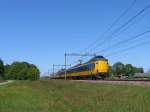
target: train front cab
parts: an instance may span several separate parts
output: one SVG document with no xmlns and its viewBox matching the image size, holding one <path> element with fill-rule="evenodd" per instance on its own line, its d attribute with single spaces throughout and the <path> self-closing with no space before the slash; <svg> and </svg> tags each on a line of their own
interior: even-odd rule
<svg viewBox="0 0 150 112">
<path fill-rule="evenodd" d="M 95 76 L 95 78 L 100 79 L 107 79 L 109 76 L 109 67 L 108 60 L 104 59 L 102 60 L 96 61 L 95 64 L 95 68 L 93 72 L 95 73 L 93 73 Z"/>
</svg>

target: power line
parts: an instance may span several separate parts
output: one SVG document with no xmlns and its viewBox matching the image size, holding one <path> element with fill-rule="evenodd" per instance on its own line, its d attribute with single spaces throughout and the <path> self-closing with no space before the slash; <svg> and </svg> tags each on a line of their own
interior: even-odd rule
<svg viewBox="0 0 150 112">
<path fill-rule="evenodd" d="M 70 53 L 72 54 L 65 54 L 68 56 L 96 56 L 95 52 L 94 54 L 87 53 L 83 54 L 74 53 Z"/>
<path fill-rule="evenodd" d="M 122 44 L 127 44 L 125 43 L 130 42 L 131 39 L 131 41 L 137 39 L 137 38 L 141 38 L 142 35 L 146 35 L 145 34 L 150 32 L 149 30 L 146 30 L 146 31 L 133 37 L 130 37 L 124 40 L 110 46 L 101 50 L 102 51 L 98 51 L 95 53 L 102 52 L 107 52 L 107 50 L 109 50 L 118 46 Z M 140 20 L 144 18 L 144 17 L 150 13 L 150 11 L 149 11 L 143 15 L 140 19 Z M 128 29 L 130 27 L 128 27 L 124 30 L 122 31 L 124 31 Z M 135 23 L 134 22 L 134 24 L 135 24 Z M 135 37 L 135 38 L 134 39 L 134 37 Z M 129 39 L 129 40 L 128 41 L 128 39 Z"/>
<path fill-rule="evenodd" d="M 147 44 L 150 44 L 150 41 L 147 41 L 139 44 L 135 44 L 137 45 L 131 46 L 129 47 L 116 52 L 106 55 L 106 57 L 108 57 L 119 54 L 123 52 L 128 51 L 135 48 L 140 47 Z"/>
<path fill-rule="evenodd" d="M 109 26 L 108 29 L 101 35 L 101 37 L 104 36 L 121 20 L 122 17 L 124 17 L 129 12 L 129 10 L 131 10 L 136 3 L 137 0 L 133 0 L 133 2 L 131 4 L 123 13 Z M 99 41 L 99 38 L 95 40 L 97 40 L 92 43 L 88 47 L 81 51 L 82 52 L 86 51 L 86 50 L 90 49 L 91 50 L 93 48 L 94 45 L 97 45 L 96 43 Z M 81 56 L 81 59 L 82 59 L 82 56 Z M 91 48 L 91 46 L 93 47 Z M 96 48 L 94 47 L 94 49 Z M 91 49 L 90 49 L 91 48 Z M 73 63 L 74 64 L 74 63 Z"/>
<path fill-rule="evenodd" d="M 71 64 L 73 65 L 78 63 L 79 61 L 80 60 L 84 61 L 83 60 L 88 58 L 86 57 L 82 58 L 84 57 L 81 58 L 83 59 L 79 59 L 78 61 L 75 61 Z"/>
<path fill-rule="evenodd" d="M 119 27 L 118 28 L 113 31 L 115 32 L 112 32 L 109 38 L 110 40 L 109 41 L 112 39 L 114 34 L 115 34 L 125 27 L 139 16 L 143 14 L 144 12 L 150 8 L 150 4 L 148 5 L 141 10 L 134 16 L 132 17 L 127 21 Z M 102 45 L 106 42 L 107 38 L 106 38 L 104 42 L 101 44 L 97 44 L 93 49 L 97 48 L 97 46 Z M 86 49 L 88 49 L 92 46 L 90 46 Z M 94 45 L 97 41 L 93 43 Z M 111 27 L 110 29 L 112 29 Z M 108 30 L 109 30 L 109 29 L 108 28 Z"/>
<path fill-rule="evenodd" d="M 132 24 L 132 28 L 135 24 L 136 23 L 140 21 L 140 20 L 144 19 L 144 17 L 148 15 L 149 13 L 150 15 L 150 11 L 147 11 L 145 14 L 138 19 L 133 22 L 127 26 L 126 27 L 126 28 L 119 32 L 118 37 L 120 33 L 121 35 L 123 31 L 124 32 L 129 29 L 129 26 L 130 28 Z M 115 38 L 115 37 L 114 36 L 114 38 Z"/>
<path fill-rule="evenodd" d="M 150 4 L 148 5 L 141 10 L 134 16 L 132 17 L 126 22 L 119 27 L 112 33 L 111 34 L 109 38 L 109 43 L 114 37 L 113 38 L 114 34 L 115 34 L 125 27 L 139 16 L 144 13 L 144 12 L 150 8 Z M 99 46 L 100 48 L 100 45 L 104 45 L 104 44 L 107 40 L 108 42 L 107 37 L 104 42 L 96 45 L 93 49 L 90 50 L 92 50 L 98 47 Z"/>
<path fill-rule="evenodd" d="M 141 36 L 142 36 L 150 32 L 150 29 L 145 31 L 144 32 L 137 35 L 133 37 L 130 37 L 119 42 L 106 48 L 101 50 L 101 51 L 96 52 L 96 54 L 101 52 L 105 52 L 107 50 L 114 48 L 123 44 L 125 44 L 136 39 L 141 38 Z"/>
<path fill-rule="evenodd" d="M 65 54 L 68 56 L 76 56 L 87 57 L 96 56 L 96 54 L 95 53 L 91 54 L 90 53 L 80 54 L 76 53 L 73 53 L 69 54 Z M 79 62 L 84 61 L 82 60 L 87 58 L 81 58 L 83 59 L 78 59 L 78 61 L 74 61 L 74 62 L 70 64 L 73 65 Z"/>
<path fill-rule="evenodd" d="M 106 34 L 121 20 L 122 16 L 123 17 L 130 11 L 128 10 L 132 10 L 131 9 L 135 4 L 137 0 L 133 0 L 133 1 L 129 7 L 115 20 L 108 28 L 107 30 L 102 33 L 100 37 L 104 36 Z M 99 39 L 99 38 L 95 40 L 97 41 L 95 41 L 88 46 L 88 47 L 81 51 L 83 52 L 91 48 L 91 46 L 95 45 L 99 40 Z"/>
<path fill-rule="evenodd" d="M 112 25 L 102 34 L 102 36 L 108 33 L 113 27 L 114 26 L 120 21 L 122 17 L 128 13 L 131 8 L 135 5 L 136 1 L 137 0 L 134 0 L 131 5 L 131 6 L 128 7 L 116 20 L 117 21 L 114 21 Z M 105 39 L 104 40 L 101 44 L 96 44 L 99 39 L 98 39 L 85 49 L 85 50 L 88 49 L 93 45 L 93 46 L 96 45 L 95 47 L 91 48 L 90 51 L 96 48 L 98 47 L 96 46 L 102 45 L 105 43 L 108 37 Z M 82 58 L 82 57 L 81 56 L 81 58 Z"/>
<path fill-rule="evenodd" d="M 118 28 L 114 31 L 115 33 L 119 31 L 126 26 L 136 18 L 142 14 L 143 13 L 150 8 L 150 4 L 148 5 L 140 11 L 134 16 L 128 20 L 128 21 L 123 24 Z"/>
</svg>

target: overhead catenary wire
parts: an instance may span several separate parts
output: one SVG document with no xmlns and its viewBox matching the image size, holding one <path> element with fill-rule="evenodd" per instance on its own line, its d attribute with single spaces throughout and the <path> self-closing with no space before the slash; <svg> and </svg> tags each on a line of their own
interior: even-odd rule
<svg viewBox="0 0 150 112">
<path fill-rule="evenodd" d="M 130 11 L 136 3 L 137 0 L 133 0 L 133 1 L 129 7 L 115 20 L 106 30 L 102 33 L 100 37 L 102 37 L 106 35 L 110 30 L 112 30 L 113 27 L 116 26 L 117 23 Z M 89 47 L 87 47 L 83 50 L 80 52 L 85 52 L 87 50 L 91 48 L 91 46 L 97 45 L 96 44 L 100 39 L 101 38 L 97 38 L 96 40 L 89 45 L 87 46 Z"/>
<path fill-rule="evenodd" d="M 150 8 L 150 4 L 145 7 L 134 16 L 129 19 L 128 21 L 123 24 L 112 33 L 115 33 L 119 31 L 126 26 L 136 18 L 142 14 L 147 10 Z"/>
<path fill-rule="evenodd" d="M 150 8 L 150 4 L 148 5 L 141 10 L 134 16 L 132 17 L 127 21 L 119 27 L 116 29 L 114 31 L 109 38 L 109 42 L 113 37 L 113 35 L 117 33 L 123 29 L 125 27 L 139 16 L 141 15 Z M 96 45 L 95 47 L 97 47 Z M 104 42 L 103 43 L 104 45 Z M 98 43 L 98 45 L 99 45 L 99 44 Z"/>
<path fill-rule="evenodd" d="M 128 20 L 119 27 L 118 28 L 114 30 L 115 31 L 110 34 L 109 40 L 107 40 L 107 37 L 103 43 L 101 43 L 97 44 L 93 49 L 90 50 L 93 50 L 98 47 L 99 47 L 105 43 L 107 41 L 109 41 L 110 42 L 114 37 L 113 38 L 114 34 L 115 34 L 119 32 L 120 31 L 125 27 L 139 16 L 143 14 L 143 13 L 149 9 L 150 9 L 150 4 L 148 5 L 141 10 L 135 15 Z"/>
<path fill-rule="evenodd" d="M 108 57 L 113 56 L 119 54 L 133 49 L 136 48 L 143 46 L 147 44 L 150 44 L 150 39 L 149 41 L 143 42 L 139 44 L 138 44 L 125 48 L 113 53 L 111 53 L 105 56 Z"/>
<path fill-rule="evenodd" d="M 129 30 L 130 27 L 134 27 L 135 27 L 135 26 L 140 20 L 144 19 L 144 17 L 146 17 L 149 13 L 150 15 L 150 11 L 148 11 L 143 15 L 139 18 L 139 19 L 135 21 L 131 24 L 130 24 L 123 29 L 123 30 L 118 33 L 120 34 L 116 34 L 118 35 L 114 37 L 113 41 L 117 41 L 117 37 L 121 36 L 119 35 L 128 30 Z M 131 25 L 132 25 L 133 26 L 131 26 Z M 116 38 L 116 39 L 115 40 L 115 38 Z M 106 45 L 106 47 L 107 47 L 107 46 Z M 136 24 L 135 24 L 135 23 L 136 23 Z"/>
<path fill-rule="evenodd" d="M 110 26 L 102 33 L 100 37 L 104 36 L 110 31 L 111 31 L 114 26 L 116 26 L 119 21 L 131 10 L 136 3 L 137 0 L 133 0 L 133 1 L 129 7 L 124 11 L 123 12 Z M 87 50 L 91 48 L 91 46 L 94 46 L 98 44 L 96 44 L 100 39 L 101 38 L 97 38 L 96 41 L 95 41 L 88 46 L 88 47 L 81 51 L 81 52 L 85 52 Z M 74 64 L 78 62 L 79 61 L 76 61 L 71 64 Z M 83 60 L 83 56 L 82 56 L 79 58 Z M 85 58 L 84 57 L 84 59 L 85 59 Z"/>
<path fill-rule="evenodd" d="M 139 38 L 142 38 L 143 35 L 150 33 L 150 29 L 148 30 L 147 30 L 141 33 L 136 35 L 137 36 L 126 38 L 128 39 L 125 39 L 114 44 L 106 48 L 96 52 L 96 54 L 99 53 L 105 52 L 111 49 L 121 45 L 124 44 L 125 44 L 131 41 L 135 40 Z"/>
</svg>

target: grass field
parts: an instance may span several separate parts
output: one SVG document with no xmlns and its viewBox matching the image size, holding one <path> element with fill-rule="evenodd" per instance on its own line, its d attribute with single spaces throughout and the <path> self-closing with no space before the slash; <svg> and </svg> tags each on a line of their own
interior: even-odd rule
<svg viewBox="0 0 150 112">
<path fill-rule="evenodd" d="M 91 84 L 67 81 L 68 82 L 62 81 L 37 81 L 33 82 L 27 81 L 23 81 L 25 82 L 16 82 L 4 86 L 0 86 L 0 112 L 150 112 L 150 88 L 133 86 L 110 85 Z"/>
</svg>

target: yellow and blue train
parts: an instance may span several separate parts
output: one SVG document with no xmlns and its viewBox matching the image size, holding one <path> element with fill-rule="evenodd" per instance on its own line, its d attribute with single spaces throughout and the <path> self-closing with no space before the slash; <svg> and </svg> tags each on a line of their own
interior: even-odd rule
<svg viewBox="0 0 150 112">
<path fill-rule="evenodd" d="M 66 70 L 66 74 L 65 75 L 65 70 L 60 71 L 57 73 L 56 74 L 53 78 L 58 79 L 65 79 L 63 78 L 72 79 L 104 79 L 108 77 L 109 71 L 109 64 L 107 59 L 106 59 L 102 56 L 96 56 L 87 62 L 83 64 L 80 64 Z"/>
</svg>

